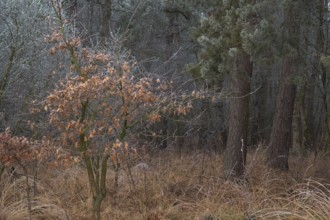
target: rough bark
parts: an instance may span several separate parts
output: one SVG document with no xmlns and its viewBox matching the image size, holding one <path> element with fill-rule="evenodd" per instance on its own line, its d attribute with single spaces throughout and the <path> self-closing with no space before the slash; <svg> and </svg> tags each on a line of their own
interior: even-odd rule
<svg viewBox="0 0 330 220">
<path fill-rule="evenodd" d="M 270 139 L 270 143 L 267 150 L 267 165 L 272 168 L 284 170 L 288 170 L 289 168 L 288 161 L 289 149 L 292 143 L 292 121 L 293 117 L 294 105 L 296 93 L 296 88 L 295 83 L 291 82 L 290 78 L 294 73 L 294 58 L 285 58 L 283 62 L 283 68 L 280 76 L 279 89 L 277 99 L 275 116 L 274 117 L 272 130 Z"/>
<path fill-rule="evenodd" d="M 314 143 L 315 138 L 316 140 L 317 129 L 315 125 L 315 103 L 316 94 L 315 91 L 317 82 L 317 78 L 320 64 L 320 59 L 319 55 L 317 55 L 314 61 L 312 73 L 310 77 L 306 86 L 305 108 L 305 110 L 306 128 L 304 132 L 305 142 L 304 144 L 306 149 L 313 151 L 317 150 L 315 149 L 316 145 Z"/>
<path fill-rule="evenodd" d="M 312 69 L 312 73 L 308 80 L 308 83 L 306 87 L 306 95 L 305 104 L 306 102 L 305 110 L 306 108 L 305 115 L 306 120 L 305 141 L 305 146 L 308 150 L 316 152 L 317 150 L 317 145 L 314 141 L 317 139 L 317 135 L 319 131 L 315 117 L 315 111 L 316 91 L 315 93 L 317 82 L 317 78 L 321 71 L 321 54 L 324 53 L 323 48 L 324 39 L 325 37 L 323 32 L 324 26 L 324 11 L 327 4 L 324 0 L 317 0 L 316 11 L 317 9 L 318 24 L 316 36 L 315 52 L 315 56 L 313 58 Z"/>
<path fill-rule="evenodd" d="M 244 173 L 244 169 L 246 160 L 247 142 L 248 123 L 249 117 L 249 102 L 250 84 L 250 80 L 252 73 L 253 69 L 253 65 L 250 60 L 250 56 L 246 54 L 242 53 L 242 54 L 237 55 L 234 65 L 232 76 L 231 87 L 234 92 L 234 96 L 230 100 L 229 130 L 227 144 L 225 152 L 224 159 L 223 169 L 224 173 L 227 178 L 237 177 L 241 177 Z"/>
<path fill-rule="evenodd" d="M 300 6 L 303 3 L 297 0 L 293 0 L 288 2 L 284 9 L 284 22 L 282 31 L 284 35 L 285 48 L 287 48 L 286 55 L 283 56 L 282 61 L 282 68 L 279 79 L 279 86 L 276 104 L 276 108 L 270 140 L 267 152 L 267 163 L 268 167 L 281 170 L 288 170 L 289 168 L 288 160 L 289 154 L 289 150 L 292 144 L 292 124 L 295 100 L 296 96 L 296 86 L 293 81 L 293 77 L 297 70 L 298 59 L 300 42 L 299 43 L 300 35 Z"/>
</svg>

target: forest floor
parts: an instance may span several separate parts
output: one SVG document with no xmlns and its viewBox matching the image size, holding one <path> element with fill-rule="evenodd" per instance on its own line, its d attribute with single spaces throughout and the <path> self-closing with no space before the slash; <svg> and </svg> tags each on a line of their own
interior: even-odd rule
<svg viewBox="0 0 330 220">
<path fill-rule="evenodd" d="M 316 158 L 312 155 L 304 157 L 291 155 L 289 172 L 270 171 L 264 164 L 264 150 L 249 152 L 246 170 L 246 181 L 242 181 L 233 183 L 221 177 L 221 165 L 222 157 L 216 153 L 198 152 L 180 153 L 176 150 L 160 150 L 141 154 L 130 162 L 131 169 L 127 171 L 125 163 L 119 174 L 117 191 L 114 186 L 115 173 L 111 169 L 108 174 L 108 184 L 109 192 L 103 203 L 101 213 L 102 219 L 137 219 L 155 220 L 168 219 L 174 220 L 189 219 L 203 220 L 228 219 L 243 219 L 247 220 L 260 219 L 330 219 L 330 172 L 328 160 L 324 158 Z M 88 183 L 83 167 L 76 166 L 68 169 L 40 169 L 37 181 L 33 185 L 31 177 L 32 219 L 90 219 L 90 205 Z M 10 178 L 5 174 L 0 183 L 0 219 L 28 219 L 25 177 Z"/>
</svg>

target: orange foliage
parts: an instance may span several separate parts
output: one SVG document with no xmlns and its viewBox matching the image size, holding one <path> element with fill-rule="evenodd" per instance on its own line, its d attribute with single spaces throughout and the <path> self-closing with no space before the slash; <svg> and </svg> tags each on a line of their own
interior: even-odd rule
<svg viewBox="0 0 330 220">
<path fill-rule="evenodd" d="M 0 134 L 0 161 L 5 165 L 11 165 L 18 164 L 23 166 L 35 160 L 42 161 L 46 159 L 50 156 L 51 152 L 49 147 L 51 146 L 49 141 L 45 139 L 41 141 L 35 141 L 30 139 L 23 136 L 20 137 L 14 136 L 10 133 L 9 129 L 6 129 L 6 131 Z"/>
<path fill-rule="evenodd" d="M 64 20 L 61 27 L 53 28 L 53 33 L 46 39 L 54 45 L 50 50 L 50 54 L 54 55 L 59 52 L 66 52 L 70 55 L 71 61 L 70 71 L 67 75 L 66 79 L 61 82 L 59 87 L 48 96 L 44 104 L 44 109 L 50 112 L 50 123 L 56 127 L 61 133 L 61 139 L 64 146 L 71 146 L 80 153 L 84 153 L 110 156 L 114 151 L 108 149 L 116 148 L 117 140 L 121 142 L 121 149 L 125 151 L 127 131 L 137 124 L 143 124 L 147 126 L 161 119 L 160 112 L 169 112 L 180 115 L 185 115 L 192 108 L 191 95 L 183 95 L 179 97 L 173 90 L 172 82 L 168 83 L 162 82 L 159 78 L 155 78 L 150 75 L 136 73 L 138 69 L 137 62 L 126 57 L 125 59 L 119 56 L 100 51 L 95 51 L 89 48 L 83 48 L 79 38 L 67 39 L 64 31 L 67 24 Z"/>
</svg>

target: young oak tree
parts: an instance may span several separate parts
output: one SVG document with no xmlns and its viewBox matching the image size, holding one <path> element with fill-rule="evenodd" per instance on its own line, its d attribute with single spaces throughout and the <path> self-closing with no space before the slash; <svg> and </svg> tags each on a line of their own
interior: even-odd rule
<svg viewBox="0 0 330 220">
<path fill-rule="evenodd" d="M 55 153 L 55 148 L 53 148 L 49 141 L 44 138 L 40 141 L 29 138 L 22 136 L 13 136 L 8 127 L 4 132 L 0 133 L 0 160 L 3 165 L 7 167 L 12 167 L 16 166 L 20 167 L 24 171 L 21 175 L 25 177 L 25 181 L 27 202 L 27 208 L 29 216 L 29 219 L 32 219 L 33 213 L 33 199 L 34 199 L 31 195 L 31 186 L 29 174 L 29 168 L 34 166 L 36 164 L 47 160 L 51 155 Z M 34 183 L 33 188 L 34 196 L 36 193 L 36 174 L 37 173 L 33 172 Z M 19 177 L 14 169 L 10 174 L 14 177 Z M 1 179 L 1 173 L 0 171 L 0 181 Z"/>
<path fill-rule="evenodd" d="M 60 131 L 62 144 L 69 147 L 75 158 L 80 158 L 85 165 L 92 197 L 92 213 L 94 219 L 100 219 L 101 204 L 106 195 L 106 180 L 109 161 L 117 170 L 123 158 L 127 157 L 132 149 L 129 147 L 127 139 L 130 129 L 139 124 L 146 126 L 160 119 L 159 112 L 174 109 L 179 114 L 185 114 L 189 105 L 179 104 L 176 96 L 171 97 L 172 104 L 167 102 L 166 90 L 171 88 L 159 80 L 147 75 L 139 74 L 136 61 L 118 52 L 104 52 L 81 47 L 80 38 L 67 38 L 66 30 L 70 23 L 64 19 L 61 6 L 55 1 L 51 1 L 58 18 L 53 23 L 53 32 L 47 40 L 55 45 L 50 50 L 51 55 L 58 53 L 68 53 L 72 64 L 66 79 L 62 81 L 58 87 L 50 93 L 45 102 L 44 108 L 50 112 L 49 122 Z"/>
</svg>

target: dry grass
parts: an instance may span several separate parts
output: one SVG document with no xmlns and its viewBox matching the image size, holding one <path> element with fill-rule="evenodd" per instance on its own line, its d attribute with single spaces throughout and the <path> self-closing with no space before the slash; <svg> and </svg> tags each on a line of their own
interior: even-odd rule
<svg viewBox="0 0 330 220">
<path fill-rule="evenodd" d="M 108 181 L 109 194 L 103 204 L 102 215 L 103 219 L 146 219 L 150 220 L 173 219 L 194 219 L 198 220 L 229 219 L 330 219 L 330 187 L 327 183 L 330 172 L 327 168 L 328 164 L 326 160 L 317 159 L 314 164 L 314 157 L 293 157 L 290 162 L 291 172 L 275 172 L 266 168 L 263 163 L 263 152 L 256 152 L 249 154 L 246 176 L 248 180 L 234 183 L 221 178 L 221 156 L 210 153 L 206 154 L 194 152 L 180 155 L 169 150 L 152 153 L 146 153 L 138 160 L 130 162 L 133 164 L 130 170 L 122 169 L 119 174 L 119 190 L 116 194 L 113 190 L 114 174 L 110 169 Z M 37 196 L 33 197 L 33 219 L 90 219 L 89 204 L 89 194 L 86 176 L 83 169 L 79 167 L 75 167 L 65 170 L 46 170 L 39 176 Z M 27 219 L 26 194 L 23 179 L 11 180 L 5 177 L 1 184 L 0 211 L 0 219 Z"/>
<path fill-rule="evenodd" d="M 0 220 L 14 220 L 27 219 L 29 218 L 28 203 L 26 179 L 24 176 L 17 178 L 7 176 L 0 184 Z M 40 184 L 38 182 L 34 182 L 32 178 L 30 178 L 29 181 L 30 190 L 32 195 L 30 195 L 31 207 L 31 212 L 33 219 L 65 219 L 67 215 L 66 211 L 60 207 L 60 201 L 50 189 L 44 187 Z"/>
</svg>

